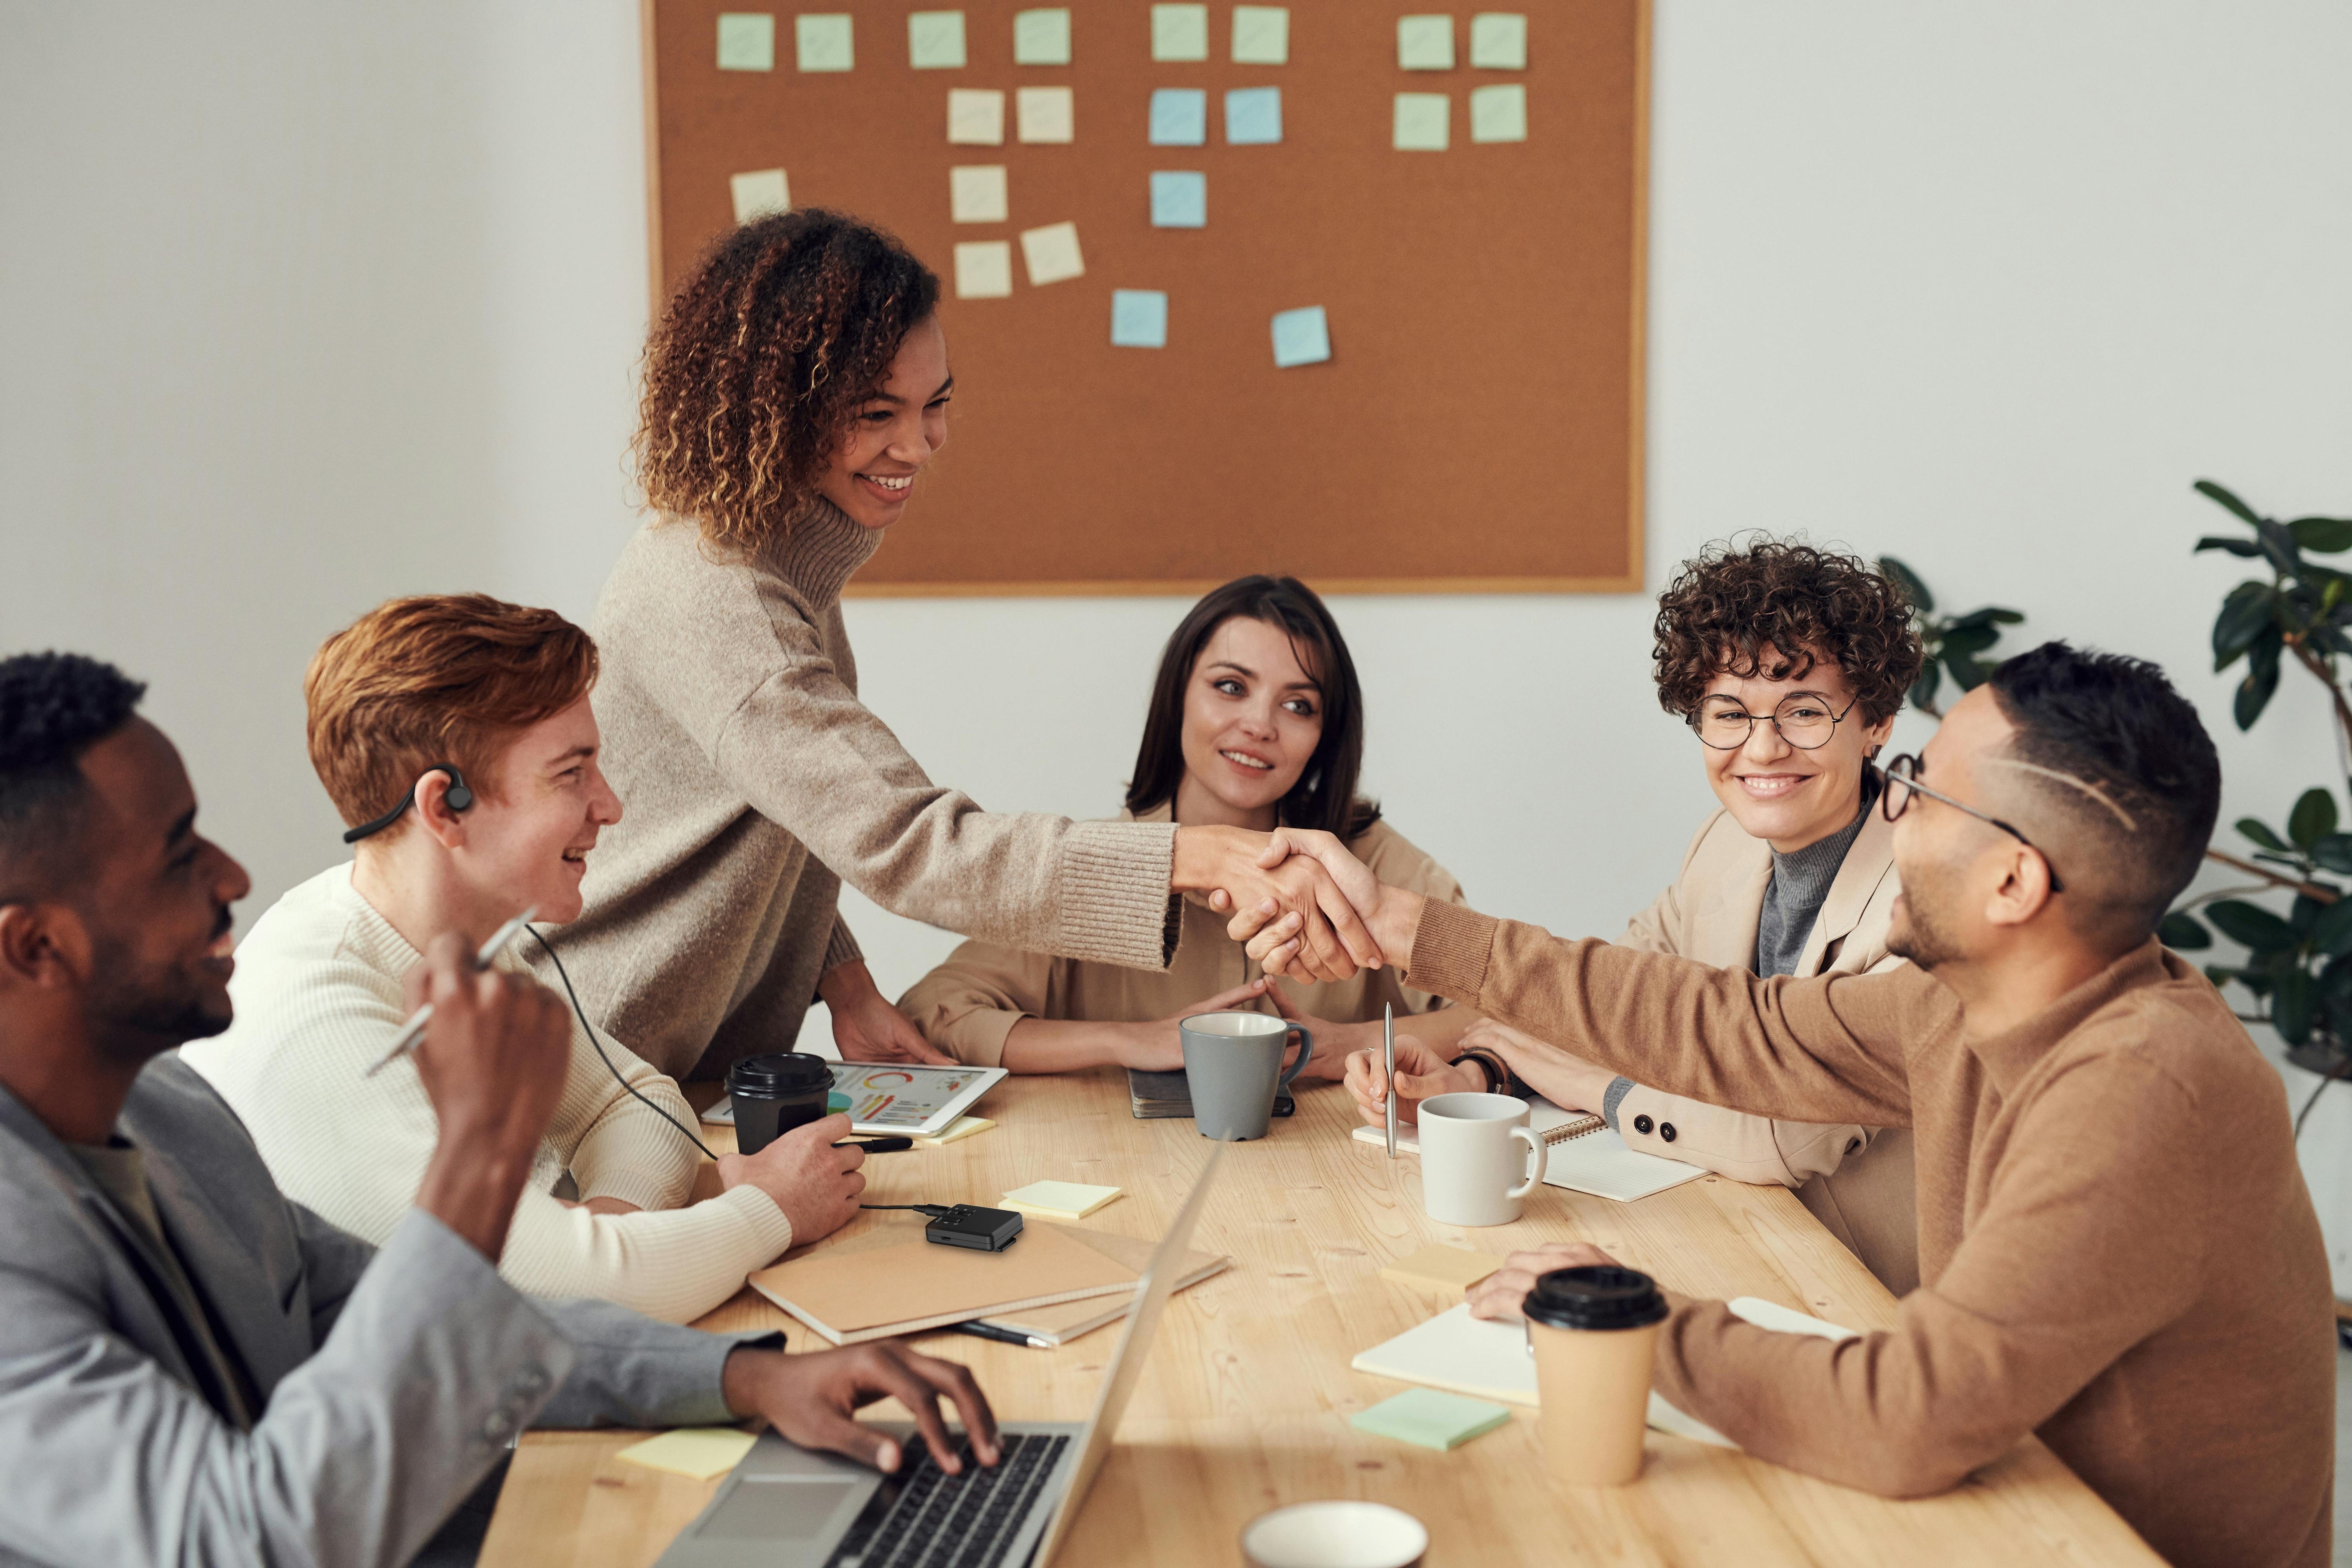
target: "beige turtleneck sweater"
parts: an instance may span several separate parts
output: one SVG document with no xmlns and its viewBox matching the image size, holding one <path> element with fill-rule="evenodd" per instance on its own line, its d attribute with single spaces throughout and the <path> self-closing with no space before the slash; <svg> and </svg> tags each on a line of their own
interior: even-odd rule
<svg viewBox="0 0 2352 1568">
<path fill-rule="evenodd" d="M 604 735 L 603 766 L 626 808 L 589 858 L 585 913 L 556 940 L 592 1016 L 657 1067 L 679 1078 L 717 1076 L 740 1057 L 792 1048 L 821 973 L 858 955 L 835 910 L 842 879 L 893 912 L 1007 946 L 1155 970 L 1167 965 L 1180 927 L 1170 892 L 1174 827 L 986 812 L 966 795 L 932 783 L 882 721 L 860 702 L 838 595 L 881 539 L 822 501 L 763 551 L 733 558 L 704 544 L 693 521 L 657 516 L 631 539 L 603 591 L 594 625 L 604 671 L 592 700 Z"/>
</svg>

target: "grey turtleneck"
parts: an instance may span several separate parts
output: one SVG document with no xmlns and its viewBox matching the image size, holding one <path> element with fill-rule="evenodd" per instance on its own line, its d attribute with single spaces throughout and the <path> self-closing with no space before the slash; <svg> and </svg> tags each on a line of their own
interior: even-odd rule
<svg viewBox="0 0 2352 1568">
<path fill-rule="evenodd" d="M 1790 854 L 1772 850 L 1772 868 L 1761 909 L 1754 964 L 1755 973 L 1763 976 L 1793 974 L 1811 930 L 1846 855 L 1863 827 L 1877 795 L 1875 772 L 1865 768 L 1862 805 L 1854 818 L 1838 832 Z"/>
</svg>

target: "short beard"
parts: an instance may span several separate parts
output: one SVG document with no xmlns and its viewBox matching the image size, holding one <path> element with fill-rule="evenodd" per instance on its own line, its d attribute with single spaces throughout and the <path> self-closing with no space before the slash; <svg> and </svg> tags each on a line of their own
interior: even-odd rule
<svg viewBox="0 0 2352 1568">
<path fill-rule="evenodd" d="M 1932 877 L 1921 876 L 1906 880 L 1901 903 L 1901 919 L 1889 930 L 1886 951 L 1928 972 L 1964 956 L 1959 945 L 1939 921 Z"/>
<path fill-rule="evenodd" d="M 100 984 L 93 987 L 88 1008 L 93 1036 L 111 1055 L 142 1061 L 187 1041 L 215 1037 L 229 1028 L 234 1014 L 212 1009 L 202 986 L 173 970 L 139 970 L 120 943 L 100 940 L 93 955 Z"/>
</svg>

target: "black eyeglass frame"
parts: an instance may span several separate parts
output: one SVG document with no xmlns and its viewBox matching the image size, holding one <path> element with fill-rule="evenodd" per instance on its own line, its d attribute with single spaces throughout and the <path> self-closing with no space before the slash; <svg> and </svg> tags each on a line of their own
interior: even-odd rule
<svg viewBox="0 0 2352 1568">
<path fill-rule="evenodd" d="M 1773 712 L 1760 715 L 1748 712 L 1742 707 L 1736 710 L 1748 723 L 1748 731 L 1739 742 L 1730 745 L 1718 745 L 1706 738 L 1699 726 L 1709 713 L 1704 700 L 1690 715 L 1686 722 L 1702 743 L 1712 750 L 1738 751 L 1752 741 L 1755 723 L 1760 721 L 1769 722 L 1783 742 L 1794 749 L 1810 752 L 1826 746 L 1834 737 L 1835 730 L 1858 704 L 1859 697 L 1852 700 L 1844 711 L 1832 714 L 1831 731 L 1822 741 L 1811 745 L 1802 744 L 1792 738 L 1780 727 L 1779 707 L 1808 696 L 1816 698 L 1827 706 L 1825 695 L 1815 693 L 1796 693 L 1782 700 Z M 1713 710 L 1717 715 L 1727 717 L 1735 710 L 1718 708 Z"/>
<path fill-rule="evenodd" d="M 1904 753 L 1890 760 L 1882 769 L 1885 775 L 1879 804 L 1882 815 L 1892 825 L 1908 809 L 1912 794 L 1923 795 L 1958 810 L 2003 832 L 2042 858 L 2049 875 L 2049 888 L 2053 894 L 2065 891 L 2064 885 L 2050 856 L 2011 824 L 1917 782 L 1916 772 L 1922 764 L 1916 753 Z M 1902 805 L 1895 805 L 1896 785 L 1903 790 Z"/>
</svg>

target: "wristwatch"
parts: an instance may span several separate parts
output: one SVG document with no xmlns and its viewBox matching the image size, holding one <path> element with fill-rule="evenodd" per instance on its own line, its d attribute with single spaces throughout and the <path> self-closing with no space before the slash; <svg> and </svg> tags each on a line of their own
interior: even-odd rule
<svg viewBox="0 0 2352 1568">
<path fill-rule="evenodd" d="M 1494 1053 L 1482 1047 L 1474 1047 L 1462 1051 L 1456 1060 L 1475 1063 L 1480 1069 L 1487 1086 L 1486 1092 L 1497 1093 L 1524 1098 L 1528 1092 L 1525 1085 L 1501 1058 Z"/>
</svg>

